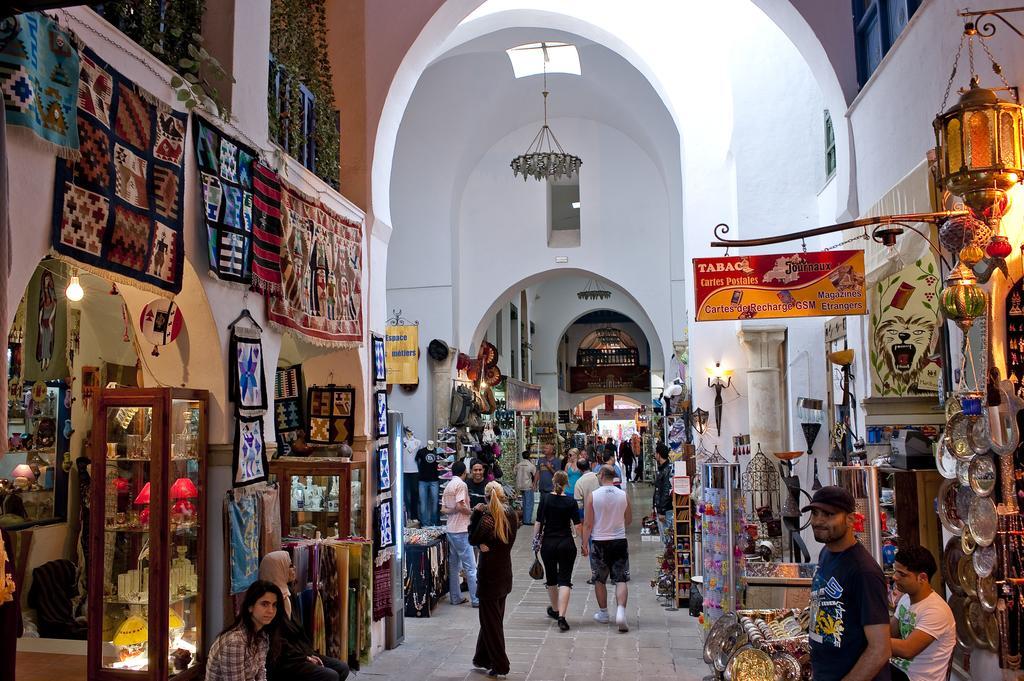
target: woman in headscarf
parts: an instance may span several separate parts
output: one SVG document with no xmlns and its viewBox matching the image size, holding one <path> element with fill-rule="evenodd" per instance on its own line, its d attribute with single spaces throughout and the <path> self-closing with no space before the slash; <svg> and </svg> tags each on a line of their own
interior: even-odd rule
<svg viewBox="0 0 1024 681">
<path fill-rule="evenodd" d="M 306 681 L 344 681 L 349 674 L 349 667 L 339 659 L 316 653 L 303 627 L 299 609 L 296 605 L 297 595 L 291 595 L 290 585 L 296 577 L 290 554 L 285 551 L 275 551 L 267 554 L 261 561 L 259 573 L 260 579 L 274 584 L 281 590 L 284 616 L 271 641 L 268 659 L 268 670 L 272 681 L 290 678 L 302 679 Z"/>
<path fill-rule="evenodd" d="M 507 675 L 510 670 L 510 664 L 505 648 L 503 625 L 506 598 L 512 588 L 511 550 L 515 540 L 518 520 L 508 503 L 502 485 L 494 480 L 485 486 L 486 503 L 475 506 L 470 523 L 470 543 L 480 548 L 477 596 L 480 604 L 479 609 L 480 628 L 473 663 L 474 667 L 487 669 L 489 676 Z"/>
</svg>

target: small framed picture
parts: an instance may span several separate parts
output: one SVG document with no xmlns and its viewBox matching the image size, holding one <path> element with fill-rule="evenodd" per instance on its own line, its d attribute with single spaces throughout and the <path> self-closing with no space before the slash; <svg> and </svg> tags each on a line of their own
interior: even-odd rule
<svg viewBox="0 0 1024 681">
<path fill-rule="evenodd" d="M 373 366 L 373 378 L 374 382 L 379 383 L 385 382 L 387 378 L 386 367 L 386 356 L 385 341 L 383 337 L 372 334 Z"/>
<path fill-rule="evenodd" d="M 376 391 L 376 434 L 377 438 L 381 438 L 388 437 L 388 412 L 387 393 L 383 390 Z"/>
</svg>

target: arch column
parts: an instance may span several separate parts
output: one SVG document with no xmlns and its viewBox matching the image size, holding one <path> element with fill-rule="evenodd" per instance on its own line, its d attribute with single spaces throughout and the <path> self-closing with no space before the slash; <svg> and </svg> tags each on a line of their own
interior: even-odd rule
<svg viewBox="0 0 1024 681">
<path fill-rule="evenodd" d="M 749 425 L 752 448 L 760 444 L 766 454 L 784 450 L 783 436 L 784 432 L 786 398 L 782 375 L 782 344 L 786 338 L 786 328 L 780 326 L 743 328 L 736 334 L 747 356 L 747 398 Z"/>
</svg>

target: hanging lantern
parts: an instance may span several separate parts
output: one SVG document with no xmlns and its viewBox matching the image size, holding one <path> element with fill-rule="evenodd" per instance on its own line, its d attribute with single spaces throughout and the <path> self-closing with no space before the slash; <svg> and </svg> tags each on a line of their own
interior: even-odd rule
<svg viewBox="0 0 1024 681">
<path fill-rule="evenodd" d="M 959 261 L 969 268 L 973 268 L 976 264 L 982 260 L 985 255 L 985 253 L 980 246 L 973 244 L 969 244 L 961 249 L 959 253 Z"/>
<path fill-rule="evenodd" d="M 978 284 L 972 272 L 962 264 L 955 268 L 946 281 L 946 287 L 940 292 L 939 302 L 946 318 L 954 322 L 965 334 L 971 326 L 975 319 L 985 314 L 987 309 L 988 299 L 986 292 Z"/>
<path fill-rule="evenodd" d="M 989 257 L 996 258 L 1006 258 L 1012 251 L 1012 246 L 1006 236 L 1000 235 L 994 235 L 991 239 L 986 248 L 986 253 Z"/>
<path fill-rule="evenodd" d="M 1021 105 L 998 98 L 994 90 L 981 87 L 976 76 L 971 79 L 970 86 L 953 107 L 936 117 L 934 124 L 940 181 L 943 187 L 960 196 L 976 215 L 998 220 L 1002 212 L 996 215 L 994 209 L 1005 203 L 1005 192 L 1024 178 L 1021 135 L 1022 123 Z"/>
</svg>

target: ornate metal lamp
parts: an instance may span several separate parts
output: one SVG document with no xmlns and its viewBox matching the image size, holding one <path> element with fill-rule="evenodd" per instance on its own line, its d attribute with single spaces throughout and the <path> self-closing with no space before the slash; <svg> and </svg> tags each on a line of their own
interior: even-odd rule
<svg viewBox="0 0 1024 681">
<path fill-rule="evenodd" d="M 610 298 L 612 294 L 609 290 L 602 288 L 598 282 L 594 279 L 589 279 L 582 291 L 577 292 L 578 299 L 583 300 L 604 300 Z"/>
<path fill-rule="evenodd" d="M 544 123 L 524 154 L 515 157 L 510 164 L 515 176 L 522 175 L 524 181 L 530 177 L 539 180 L 557 179 L 564 176 L 571 177 L 578 174 L 582 161 L 579 157 L 566 152 L 550 129 L 547 118 L 547 99 L 550 93 L 546 84 L 546 65 L 548 58 L 545 48 L 544 62 L 544 84 L 542 92 L 544 105 Z"/>
<path fill-rule="evenodd" d="M 969 85 L 955 105 L 937 116 L 933 124 L 935 133 L 939 184 L 960 197 L 976 216 L 987 221 L 992 232 L 983 236 L 984 242 L 975 241 L 974 246 L 985 249 L 989 237 L 998 233 L 999 221 L 1007 207 L 1007 190 L 1024 179 L 1024 159 L 1022 155 L 1022 108 L 1018 103 L 999 98 L 996 89 L 981 87 L 979 76 L 973 72 L 973 51 L 978 32 L 973 22 L 967 22 L 942 105 L 944 109 L 957 71 L 957 63 L 966 42 L 972 71 Z M 993 70 L 1001 79 L 1006 90 L 1011 89 L 983 39 L 980 43 L 991 63 Z"/>
</svg>

